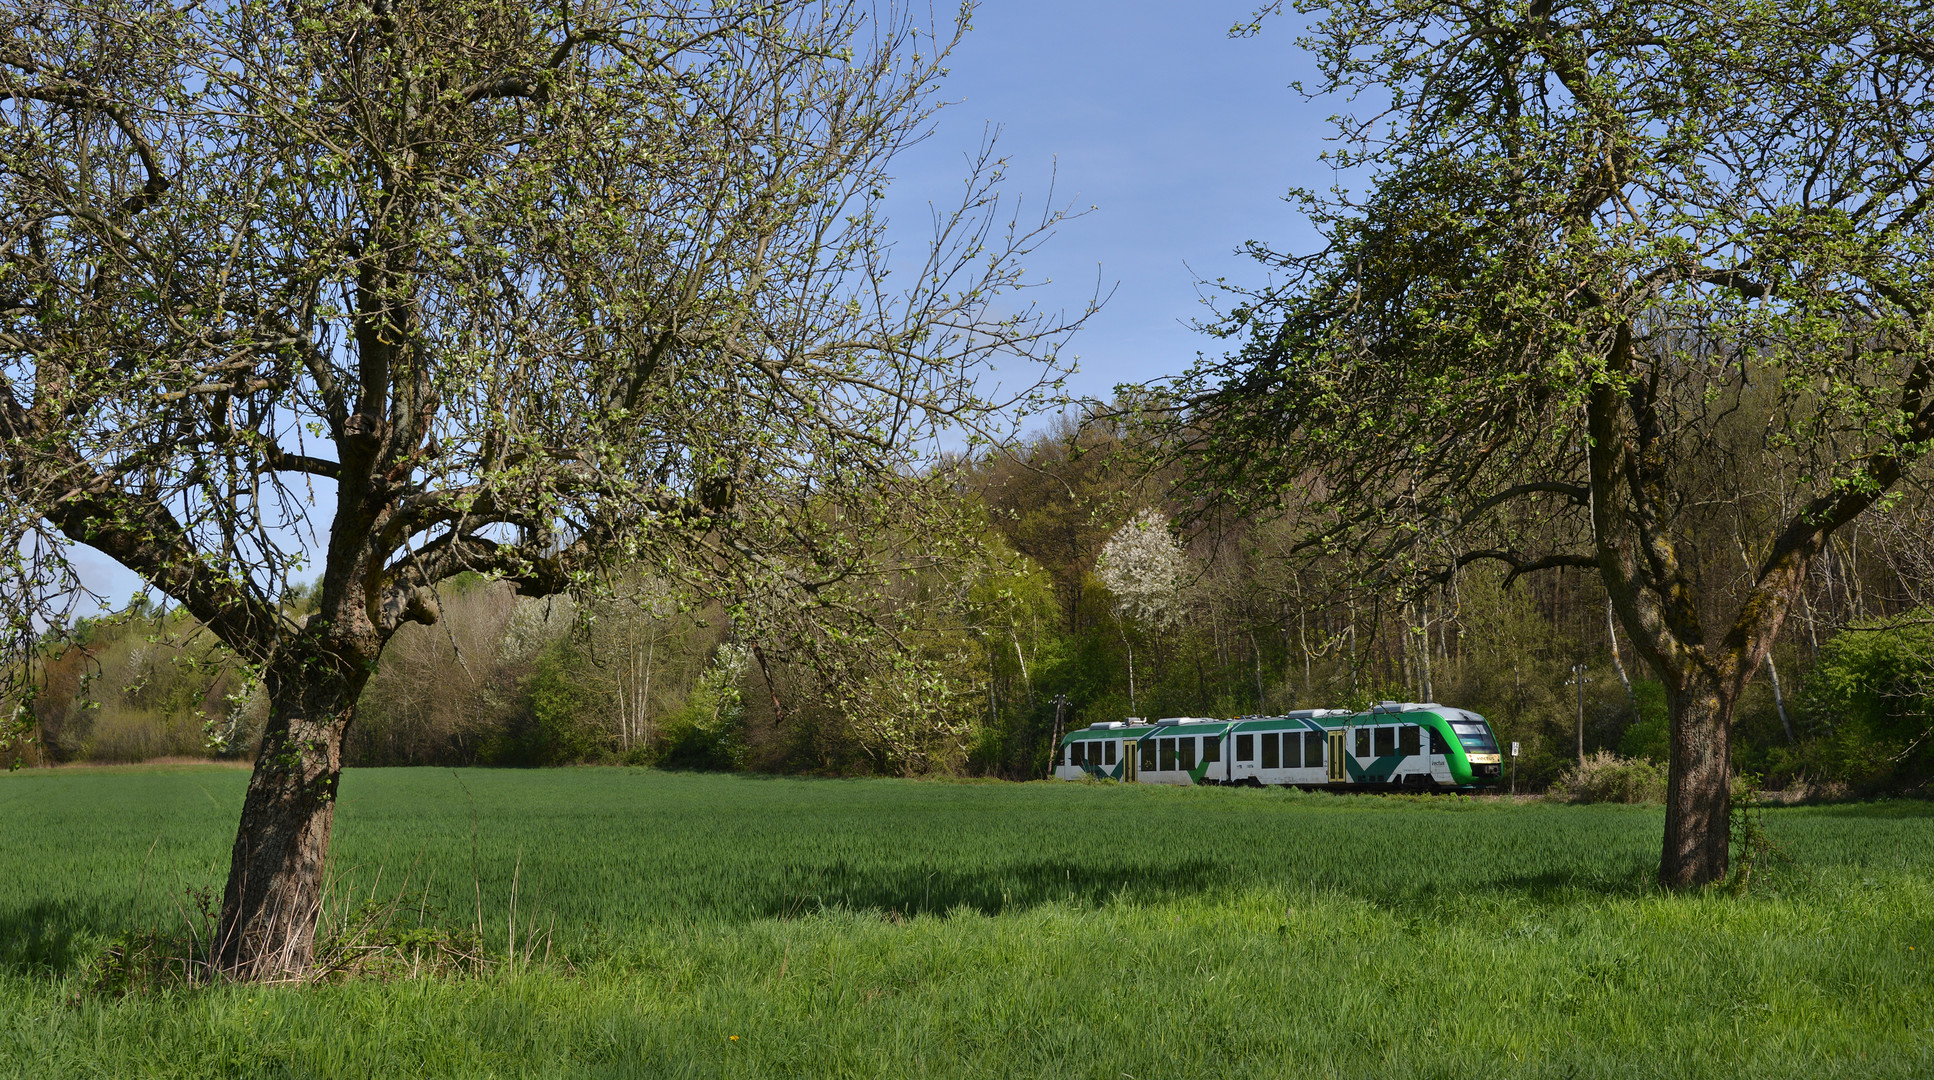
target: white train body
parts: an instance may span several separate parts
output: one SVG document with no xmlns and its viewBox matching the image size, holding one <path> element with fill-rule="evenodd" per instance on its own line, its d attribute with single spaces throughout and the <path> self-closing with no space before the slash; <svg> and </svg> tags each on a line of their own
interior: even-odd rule
<svg viewBox="0 0 1934 1080">
<path fill-rule="evenodd" d="M 1150 784 L 1226 784 L 1364 788 L 1392 786 L 1469 788 L 1495 783 L 1500 774 L 1496 740 L 1481 716 L 1441 705 L 1387 702 L 1362 713 L 1339 710 L 1305 710 L 1281 716 L 1221 720 L 1187 717 L 1097 724 L 1067 736 L 1059 747 L 1053 774 L 1058 779 L 1101 779 Z"/>
</svg>

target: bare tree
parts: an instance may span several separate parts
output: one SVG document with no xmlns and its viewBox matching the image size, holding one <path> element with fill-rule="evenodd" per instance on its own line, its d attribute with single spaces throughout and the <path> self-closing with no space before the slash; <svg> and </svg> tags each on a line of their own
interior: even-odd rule
<svg viewBox="0 0 1934 1080">
<path fill-rule="evenodd" d="M 935 245 L 889 280 L 880 206 L 892 154 L 923 134 L 941 64 L 971 13 L 929 28 L 893 8 L 792 1 L 579 0 L 539 7 L 502 0 L 376 0 L 371 4 L 7 0 L 0 58 L 0 357 L 7 627 L 19 649 L 53 623 L 77 586 L 66 551 L 91 544 L 175 599 L 261 673 L 270 713 L 240 822 L 222 909 L 219 966 L 238 978 L 276 978 L 308 964 L 346 726 L 383 646 L 404 624 L 438 619 L 437 582 L 476 570 L 537 596 L 590 587 L 613 559 L 698 578 L 756 580 L 775 603 L 809 606 L 866 570 L 851 546 L 815 544 L 818 524 L 918 520 L 922 496 L 895 494 L 943 427 L 979 431 L 1004 416 L 984 361 L 1003 352 L 1050 359 L 1068 323 L 992 299 L 1020 284 L 1018 260 L 1056 220 L 1019 228 L 996 199 L 999 163 L 984 157 L 957 211 L 935 213 Z M 294 621 L 277 604 L 293 570 L 320 561 L 319 610 Z"/>
<path fill-rule="evenodd" d="M 1882 502 L 1934 443 L 1934 311 L 1926 302 L 1934 179 L 1934 24 L 1924 6 L 1888 1 L 1854 11 L 1796 3 L 1717 7 L 1667 2 L 1485 4 L 1327 0 L 1306 5 L 1322 90 L 1378 102 L 1367 114 L 1340 117 L 1338 163 L 1373 173 L 1372 194 L 1309 196 L 1305 203 L 1328 244 L 1307 257 L 1256 251 L 1285 276 L 1277 285 L 1240 294 L 1218 331 L 1245 342 L 1238 355 L 1202 363 L 1178 390 L 1187 406 L 1174 443 L 1211 499 L 1301 508 L 1307 551 L 1337 553 L 1391 584 L 1444 581 L 1476 559 L 1502 563 L 1512 576 L 1567 566 L 1596 571 L 1634 648 L 1665 684 L 1672 726 L 1669 797 L 1659 880 L 1674 888 L 1713 882 L 1727 874 L 1731 717 L 1745 685 L 1761 669 L 1814 560 L 1840 531 Z M 1731 571 L 1738 536 L 1754 569 L 1742 584 Z"/>
</svg>

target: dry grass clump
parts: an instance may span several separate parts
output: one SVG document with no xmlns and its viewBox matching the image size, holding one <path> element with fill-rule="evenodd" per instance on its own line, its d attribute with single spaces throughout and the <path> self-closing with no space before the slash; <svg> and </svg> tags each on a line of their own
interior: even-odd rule
<svg viewBox="0 0 1934 1080">
<path fill-rule="evenodd" d="M 290 982 L 306 983 L 458 977 L 550 961 L 551 929 L 532 920 L 525 926 L 512 907 L 502 953 L 485 944 L 484 926 L 452 927 L 428 901 L 428 889 L 412 895 L 407 888 L 391 896 L 370 895 L 358 902 L 344 890 L 332 888 L 333 897 L 325 898 L 318 923 L 313 960 L 307 971 Z M 181 918 L 174 928 L 157 927 L 121 934 L 95 959 L 85 985 L 89 993 L 114 997 L 219 981 L 224 977 L 213 961 L 218 951 L 219 902 L 213 889 L 189 889 L 177 906 Z"/>
<path fill-rule="evenodd" d="M 1852 787 L 1844 781 L 1815 779 L 1803 776 L 1791 780 L 1781 789 L 1758 792 L 1758 799 L 1764 804 L 1785 806 L 1824 803 L 1843 802 L 1852 798 Z"/>
<path fill-rule="evenodd" d="M 1666 799 L 1667 768 L 1646 758 L 1628 758 L 1603 749 L 1588 756 L 1582 765 L 1575 765 L 1563 771 L 1548 792 L 1547 798 L 1574 803 L 1662 804 Z M 1799 778 L 1777 791 L 1762 791 L 1753 783 L 1750 798 L 1758 804 L 1784 806 L 1843 801 L 1851 794 L 1847 784 L 1835 781 L 1821 781 Z M 1747 779 L 1735 780 L 1734 800 L 1742 798 L 1741 786 Z"/>
<path fill-rule="evenodd" d="M 1646 758 L 1627 758 L 1610 751 L 1599 750 L 1586 757 L 1583 762 L 1564 771 L 1550 789 L 1550 797 L 1574 803 L 1619 803 L 1636 804 L 1663 803 L 1666 793 L 1666 770 Z"/>
</svg>

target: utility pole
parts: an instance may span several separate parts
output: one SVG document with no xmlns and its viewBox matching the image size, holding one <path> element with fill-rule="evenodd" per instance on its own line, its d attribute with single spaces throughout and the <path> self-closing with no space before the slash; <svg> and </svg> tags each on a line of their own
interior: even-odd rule
<svg viewBox="0 0 1934 1080">
<path fill-rule="evenodd" d="M 1584 691 L 1587 667 L 1582 661 L 1572 666 L 1573 677 L 1570 681 L 1576 684 L 1578 705 L 1576 734 L 1577 740 L 1577 755 L 1578 763 L 1582 767 L 1585 759 L 1584 740 Z"/>
</svg>

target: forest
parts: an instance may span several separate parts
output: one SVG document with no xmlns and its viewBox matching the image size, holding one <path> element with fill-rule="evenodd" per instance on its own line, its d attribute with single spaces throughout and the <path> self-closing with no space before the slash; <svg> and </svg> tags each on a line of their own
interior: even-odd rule
<svg viewBox="0 0 1934 1080">
<path fill-rule="evenodd" d="M 834 693 L 824 664 L 788 641 L 743 636 L 728 609 L 638 571 L 621 600 L 528 599 L 479 574 L 444 583 L 439 623 L 401 630 L 361 695 L 344 753 L 351 765 L 534 766 L 597 763 L 822 775 L 959 775 L 1025 779 L 1043 777 L 1055 731 L 1128 716 L 1236 716 L 1404 699 L 1452 703 L 1487 716 L 1502 740 L 1521 744 L 1514 782 L 1522 793 L 1571 784 L 1585 798 L 1598 774 L 1640 778 L 1627 794 L 1657 799 L 1669 746 L 1663 689 L 1619 632 L 1596 574 L 1577 569 L 1519 576 L 1480 564 L 1413 596 L 1349 577 L 1341 564 L 1297 556 L 1293 524 L 1199 515 L 1118 409 L 1043 429 L 1007 453 L 949 461 L 930 478 L 960 495 L 967 541 L 874 598 L 873 619 L 900 627 L 927 681 L 919 694 L 883 693 L 880 672 L 848 672 L 862 693 Z M 1768 789 L 1814 799 L 1924 790 L 1934 775 L 1934 551 L 1928 502 L 1908 498 L 1839 535 L 1810 571 L 1794 617 L 1736 713 L 1735 765 Z M 88 620 L 42 656 L 45 689 L 31 704 L 36 733 L 16 751 L 21 764 L 142 761 L 166 757 L 253 758 L 266 709 L 245 667 L 181 610 L 140 602 L 116 616 Z M 1701 573 L 1712 582 L 1745 581 L 1753 569 L 1717 514 Z M 1714 475 L 1708 502 L 1751 514 L 1753 495 Z M 300 588 L 286 602 L 300 616 L 314 601 Z M 1581 754 L 1599 768 L 1579 776 Z"/>
</svg>

